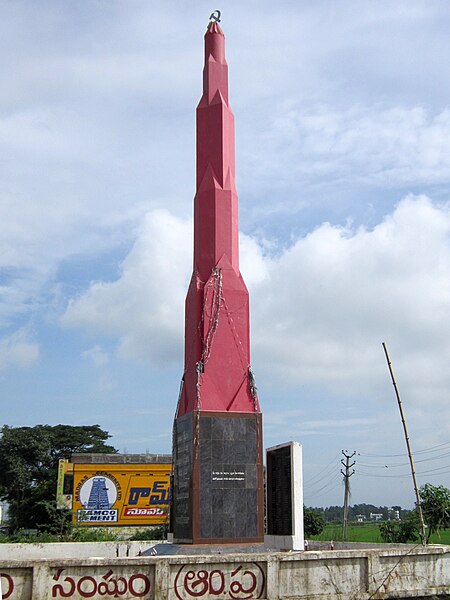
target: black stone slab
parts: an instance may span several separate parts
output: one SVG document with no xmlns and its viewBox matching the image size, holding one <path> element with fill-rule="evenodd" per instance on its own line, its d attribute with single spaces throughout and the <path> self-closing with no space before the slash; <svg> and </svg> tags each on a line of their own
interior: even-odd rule
<svg viewBox="0 0 450 600">
<path fill-rule="evenodd" d="M 267 452 L 267 533 L 270 535 L 293 535 L 292 514 L 291 468 L 291 446 L 282 446 L 284 447 L 274 449 Z"/>
<path fill-rule="evenodd" d="M 192 486 L 193 464 L 193 431 L 192 414 L 187 414 L 175 420 L 173 442 L 174 446 L 173 450 L 174 466 L 173 491 L 173 496 L 171 520 L 171 527 L 175 539 L 182 540 L 192 540 Z"/>
<path fill-rule="evenodd" d="M 258 537 L 258 496 L 257 459 L 258 429 L 255 418 L 239 416 L 222 415 L 215 416 L 200 416 L 200 534 L 202 539 L 233 538 L 241 539 Z"/>
</svg>

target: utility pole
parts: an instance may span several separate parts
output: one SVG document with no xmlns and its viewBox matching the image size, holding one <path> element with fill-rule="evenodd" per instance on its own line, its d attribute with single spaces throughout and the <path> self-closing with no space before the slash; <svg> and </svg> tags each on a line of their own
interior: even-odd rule
<svg viewBox="0 0 450 600">
<path fill-rule="evenodd" d="M 420 534 L 422 545 L 426 544 L 425 524 L 421 506 L 421 502 L 419 490 L 417 483 L 413 459 L 405 417 L 400 396 L 386 345 L 384 342 L 382 344 L 396 396 L 402 423 L 403 427 L 405 440 L 409 459 L 412 478 L 416 499 L 417 510 L 420 522 L 421 528 Z"/>
<path fill-rule="evenodd" d="M 346 451 L 342 450 L 342 453 L 346 460 L 341 459 L 341 463 L 345 468 L 345 473 L 341 468 L 341 473 L 343 474 L 345 486 L 344 495 L 343 525 L 343 540 L 347 540 L 348 518 L 348 506 L 350 491 L 350 478 L 355 472 L 354 468 L 350 473 L 350 469 L 355 465 L 355 461 L 350 463 L 351 458 L 357 454 L 355 450 L 350 456 Z"/>
</svg>

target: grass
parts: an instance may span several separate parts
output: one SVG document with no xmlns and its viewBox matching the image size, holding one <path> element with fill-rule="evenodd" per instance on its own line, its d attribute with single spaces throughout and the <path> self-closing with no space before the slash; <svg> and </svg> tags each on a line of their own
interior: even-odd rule
<svg viewBox="0 0 450 600">
<path fill-rule="evenodd" d="M 381 535 L 379 530 L 378 523 L 372 522 L 367 523 L 349 523 L 347 541 L 356 542 L 382 543 Z M 322 533 L 316 536 L 311 536 L 311 540 L 326 541 L 342 541 L 342 525 L 338 523 L 328 523 Z M 450 529 L 440 531 L 440 535 L 435 534 L 431 536 L 430 543 L 450 545 Z"/>
<path fill-rule="evenodd" d="M 349 523 L 348 528 L 348 541 L 359 542 L 366 542 L 381 543 L 382 541 L 377 523 L 354 523 Z M 332 540 L 337 541 L 342 541 L 342 524 L 336 523 L 328 523 L 322 533 L 315 536 L 311 536 L 311 540 L 326 541 Z"/>
<path fill-rule="evenodd" d="M 73 528 L 70 534 L 64 537 L 43 533 L 25 536 L 20 534 L 10 535 L 0 535 L 0 543 L 6 543 L 31 542 L 38 543 L 62 541 L 116 541 L 118 537 L 117 532 L 99 528 Z M 348 541 L 353 542 L 382 543 L 378 523 L 372 522 L 365 523 L 348 523 Z M 328 523 L 320 535 L 310 537 L 311 540 L 324 541 L 342 541 L 342 525 L 338 523 Z M 163 528 L 154 528 L 150 532 L 148 528 L 136 531 L 130 540 L 149 540 L 164 539 Z M 450 545 L 450 529 L 440 531 L 440 535 L 434 534 L 429 543 Z M 419 538 L 416 542 L 410 543 L 419 543 Z"/>
<path fill-rule="evenodd" d="M 440 544 L 450 545 L 450 529 L 446 529 L 441 531 L 439 536 L 435 534 L 431 536 L 431 543 Z"/>
</svg>

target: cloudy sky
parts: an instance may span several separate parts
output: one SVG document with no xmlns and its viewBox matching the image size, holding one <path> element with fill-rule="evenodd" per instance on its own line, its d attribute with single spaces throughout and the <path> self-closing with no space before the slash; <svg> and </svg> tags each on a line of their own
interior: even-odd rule
<svg viewBox="0 0 450 600">
<path fill-rule="evenodd" d="M 230 71 L 230 96 L 236 120 L 237 183 L 240 203 L 241 267 L 252 297 L 252 360 L 264 416 L 265 447 L 295 439 L 303 444 L 306 505 L 342 504 L 341 450 L 357 451 L 351 501 L 412 507 L 414 500 L 400 418 L 381 343 L 386 341 L 404 404 L 419 481 L 450 485 L 450 74 L 450 8 L 447 0 L 314 1 L 224 1 L 220 7 L 200 0 L 192 4 L 141 0 L 3 0 L 0 4 L 0 384 L 3 424 L 18 426 L 42 423 L 99 424 L 112 434 L 111 444 L 126 452 L 170 452 L 172 423 L 183 366 L 183 304 L 192 265 L 192 208 L 195 168 L 195 107 L 200 97 L 204 33 L 211 11 L 221 7 Z"/>
</svg>

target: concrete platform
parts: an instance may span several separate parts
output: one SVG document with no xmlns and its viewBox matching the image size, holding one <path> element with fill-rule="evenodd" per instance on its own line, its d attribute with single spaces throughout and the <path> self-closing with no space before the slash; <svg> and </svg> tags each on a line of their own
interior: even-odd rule
<svg viewBox="0 0 450 600">
<path fill-rule="evenodd" d="M 142 553 L 143 556 L 173 556 L 177 555 L 188 556 L 200 556 L 230 554 L 252 554 L 266 552 L 276 552 L 276 550 L 267 548 L 262 544 L 256 545 L 225 545 L 187 544 L 165 543 L 158 543 Z"/>
</svg>

